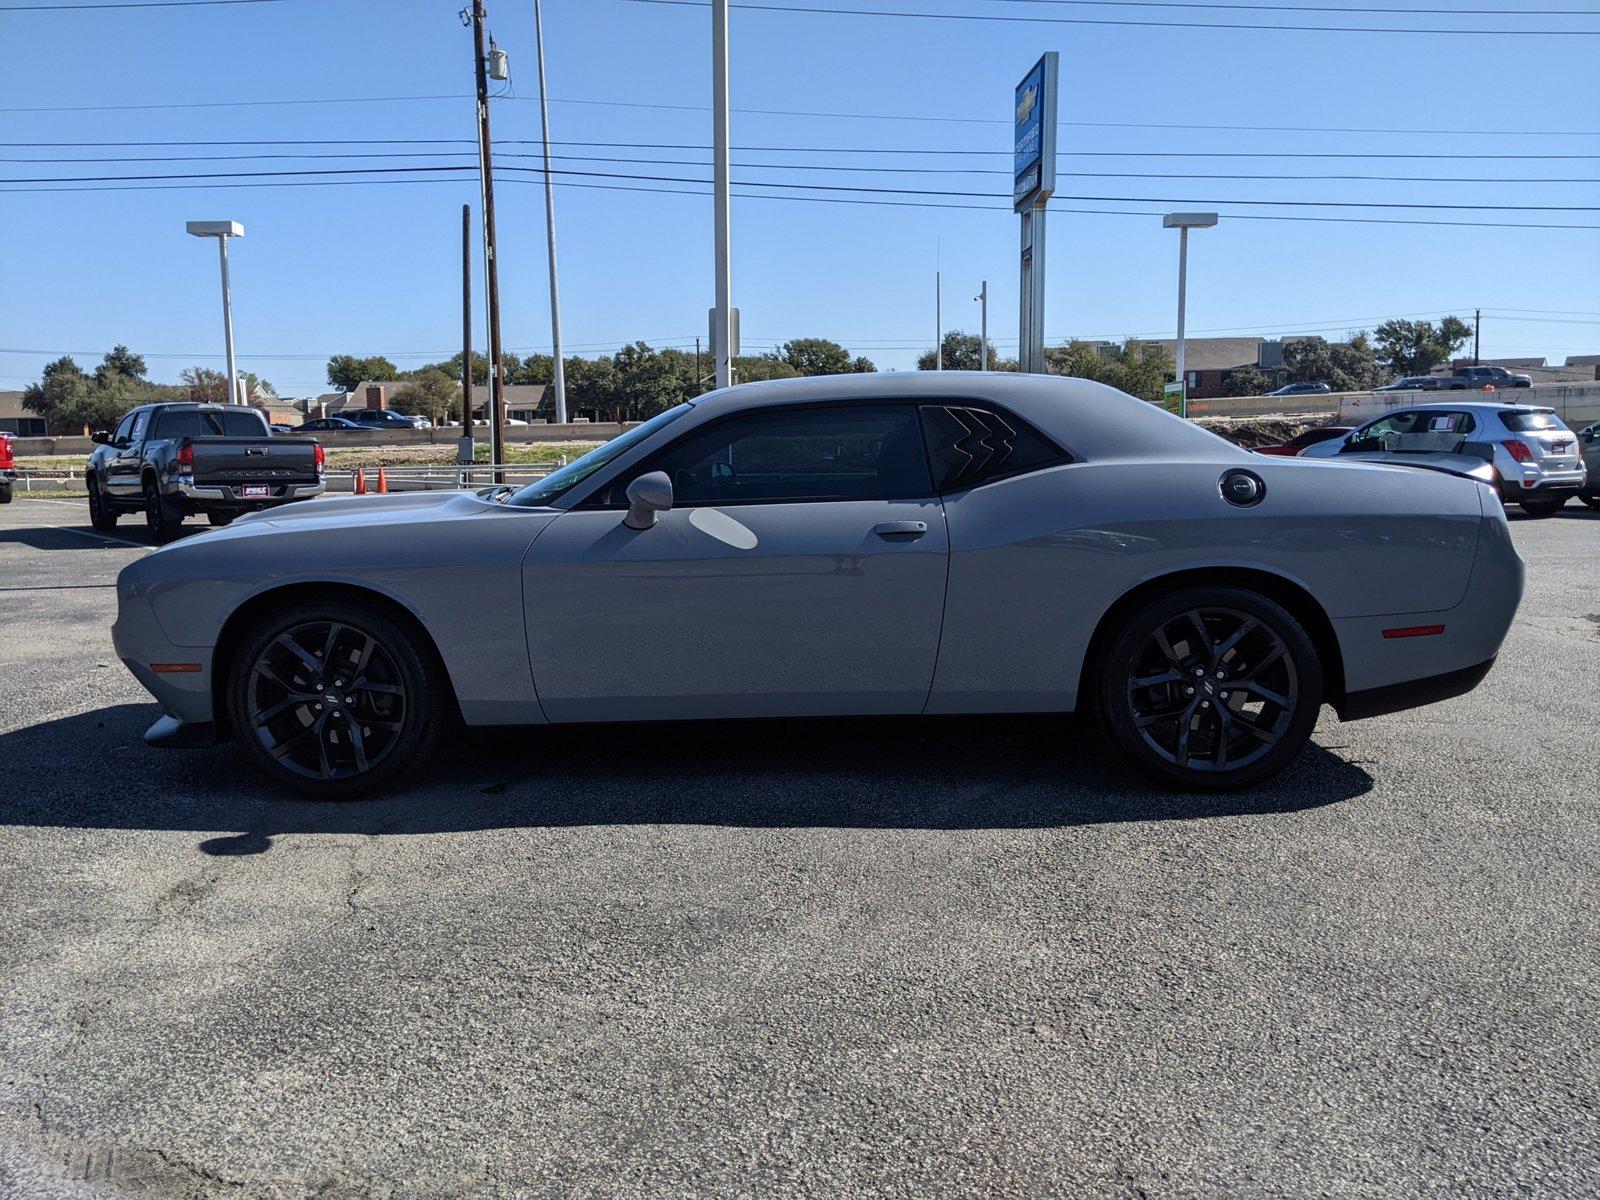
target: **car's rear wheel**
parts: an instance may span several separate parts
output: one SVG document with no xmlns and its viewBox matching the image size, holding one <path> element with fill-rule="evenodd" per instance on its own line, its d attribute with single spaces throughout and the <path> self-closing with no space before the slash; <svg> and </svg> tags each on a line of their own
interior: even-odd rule
<svg viewBox="0 0 1600 1200">
<path fill-rule="evenodd" d="M 1579 499 L 1588 507 L 1595 510 L 1600 510 L 1600 492 L 1590 493 L 1580 493 Z"/>
<path fill-rule="evenodd" d="M 207 513 L 208 522 L 213 527 L 224 527 L 231 524 L 237 514 L 229 511 L 218 511 L 214 510 Z"/>
<path fill-rule="evenodd" d="M 257 623 L 234 656 L 228 680 L 228 711 L 234 733 L 275 783 L 317 799 L 343 799 L 369 793 L 405 775 L 426 757 L 436 742 L 449 707 L 447 683 L 435 653 L 422 635 L 377 610 L 330 598 L 291 603 Z"/>
<path fill-rule="evenodd" d="M 147 478 L 143 485 L 144 508 L 147 526 L 157 541 L 168 541 L 179 535 L 183 518 L 182 512 L 161 491 L 159 486 L 153 478 Z"/>
<path fill-rule="evenodd" d="M 1302 750 L 1314 727 L 1323 697 L 1323 674 L 1315 645 L 1301 623 L 1277 602 L 1239 587 L 1192 587 L 1160 596 L 1130 615 L 1113 634 L 1098 663 L 1097 714 L 1110 739 L 1135 766 L 1169 786 L 1187 790 L 1218 791 L 1251 786 L 1278 772 Z"/>
<path fill-rule="evenodd" d="M 107 532 L 117 527 L 118 513 L 111 506 L 105 496 L 98 476 L 90 475 L 87 481 L 88 499 L 91 525 L 96 531 Z"/>
<path fill-rule="evenodd" d="M 1552 516 L 1565 506 L 1568 497 L 1562 497 L 1555 499 L 1531 500 L 1522 500 L 1519 505 L 1528 516 L 1540 518 Z"/>
</svg>

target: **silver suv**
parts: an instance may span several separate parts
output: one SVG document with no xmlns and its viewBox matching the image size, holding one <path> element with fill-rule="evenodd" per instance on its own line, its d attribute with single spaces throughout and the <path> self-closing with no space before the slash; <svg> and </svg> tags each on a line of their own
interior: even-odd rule
<svg viewBox="0 0 1600 1200">
<path fill-rule="evenodd" d="M 1517 503 L 1531 516 L 1551 516 L 1588 485 L 1579 436 L 1567 428 L 1551 408 L 1493 403 L 1437 403 L 1397 409 L 1356 428 L 1342 438 L 1315 444 L 1300 453 L 1306 458 L 1361 452 L 1465 454 L 1489 460 L 1496 470 L 1501 495 L 1506 503 Z"/>
</svg>

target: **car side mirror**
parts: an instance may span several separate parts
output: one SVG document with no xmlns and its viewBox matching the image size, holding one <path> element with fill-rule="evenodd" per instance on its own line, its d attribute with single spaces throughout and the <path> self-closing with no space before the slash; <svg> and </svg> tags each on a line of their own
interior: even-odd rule
<svg viewBox="0 0 1600 1200">
<path fill-rule="evenodd" d="M 1594 441 L 1597 435 L 1595 428 L 1591 427 L 1583 431 L 1583 440 L 1588 441 Z"/>
<path fill-rule="evenodd" d="M 1381 439 L 1373 437 L 1351 438 L 1340 448 L 1339 453 L 1353 453 L 1381 451 L 1383 447 Z"/>
<path fill-rule="evenodd" d="M 625 490 L 629 506 L 623 522 L 627 527 L 638 530 L 645 530 L 655 526 L 658 512 L 670 510 L 673 505 L 673 490 L 671 480 L 665 472 L 657 471 L 644 474 L 631 481 Z"/>
<path fill-rule="evenodd" d="M 102 430 L 96 430 L 91 435 L 91 443 L 98 445 L 112 445 L 112 440 L 110 434 Z"/>
</svg>

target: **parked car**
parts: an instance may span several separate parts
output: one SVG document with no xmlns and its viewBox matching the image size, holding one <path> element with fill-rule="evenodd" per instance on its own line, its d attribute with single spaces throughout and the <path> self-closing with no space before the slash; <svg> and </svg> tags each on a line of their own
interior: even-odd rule
<svg viewBox="0 0 1600 1200">
<path fill-rule="evenodd" d="M 1268 396 L 1287 396 L 1332 394 L 1330 386 L 1323 381 L 1291 383 L 1267 393 Z"/>
<path fill-rule="evenodd" d="M 278 423 L 274 422 L 269 424 L 270 432 L 274 434 L 290 434 L 296 432 L 296 427 L 283 423 Z"/>
<path fill-rule="evenodd" d="M 1517 503 L 1531 516 L 1547 516 L 1556 512 L 1585 486 L 1585 467 L 1578 451 L 1578 439 L 1549 408 L 1481 402 L 1452 404 L 1441 402 L 1396 410 L 1361 426 L 1342 438 L 1313 445 L 1301 452 L 1301 457 L 1326 457 L 1340 454 L 1379 451 L 1395 454 L 1436 453 L 1476 455 L 1491 462 L 1497 473 L 1501 493 L 1506 503 Z"/>
<path fill-rule="evenodd" d="M 10 503 L 12 499 L 14 483 L 17 475 L 13 451 L 13 440 L 9 434 L 0 433 L 0 504 Z"/>
<path fill-rule="evenodd" d="M 1526 388 L 1532 385 L 1531 376 L 1512 372 L 1500 366 L 1470 366 L 1456 369 L 1451 375 L 1438 377 L 1440 390 L 1480 390 L 1487 387 L 1501 388 Z"/>
<path fill-rule="evenodd" d="M 1142 770 L 1169 786 L 1211 791 L 1252 785 L 1283 769 L 1303 748 L 1325 701 L 1353 720 L 1464 693 L 1487 674 L 1520 600 L 1523 568 L 1491 489 L 1447 472 L 1376 463 L 1291 461 L 1253 455 L 1161 409 L 1092 381 L 1039 375 L 900 372 L 775 380 L 720 390 L 670 409 L 525 487 L 343 498 L 258 517 L 137 559 L 118 576 L 117 653 L 163 708 L 145 738 L 156 746 L 184 746 L 235 736 L 272 780 L 316 797 L 339 797 L 403 782 L 458 716 L 469 726 L 768 717 L 1094 711 L 1115 747 Z"/>
<path fill-rule="evenodd" d="M 1376 393 L 1389 393 L 1405 391 L 1433 391 L 1440 390 L 1442 378 L 1423 374 L 1422 376 L 1407 376 L 1385 385 L 1372 389 Z"/>
<path fill-rule="evenodd" d="M 1600 509 L 1600 422 L 1596 422 L 1582 429 L 1578 436 L 1587 474 L 1585 484 L 1579 493 L 1579 499 L 1591 509 Z"/>
<path fill-rule="evenodd" d="M 274 437 L 262 413 L 244 406 L 178 403 L 143 405 L 128 412 L 114 433 L 96 432 L 86 475 L 92 527 L 109 532 L 123 513 L 143 511 L 150 529 L 160 541 L 174 537 L 186 515 L 205 513 L 212 525 L 226 525 L 239 515 L 318 495 L 323 489 L 324 456 L 321 446 L 312 441 Z"/>
<path fill-rule="evenodd" d="M 402 414 L 392 410 L 378 409 L 358 409 L 341 415 L 361 428 L 370 429 L 430 429 L 433 425 L 428 418 L 417 415 Z"/>
<path fill-rule="evenodd" d="M 1292 457 L 1297 455 L 1308 446 L 1340 437 L 1350 431 L 1350 427 L 1342 426 L 1321 426 L 1307 429 L 1281 444 L 1253 447 L 1256 453 L 1270 455 Z"/>
<path fill-rule="evenodd" d="M 292 431 L 297 434 L 310 433 L 335 432 L 349 430 L 362 430 L 363 426 L 343 417 L 333 416 L 331 417 L 317 418 L 306 421 Z"/>
</svg>

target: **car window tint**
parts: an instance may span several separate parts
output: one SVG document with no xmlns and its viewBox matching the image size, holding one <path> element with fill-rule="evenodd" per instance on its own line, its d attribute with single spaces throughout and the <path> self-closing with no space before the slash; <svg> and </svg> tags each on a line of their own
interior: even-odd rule
<svg viewBox="0 0 1600 1200">
<path fill-rule="evenodd" d="M 148 411 L 140 411 L 135 414 L 132 428 L 129 436 L 133 441 L 137 441 L 144 437 L 150 415 Z"/>
<path fill-rule="evenodd" d="M 157 418 L 155 435 L 160 438 L 203 437 L 259 437 L 267 433 L 262 419 L 251 411 L 177 410 L 164 412 Z"/>
<path fill-rule="evenodd" d="M 754 413 L 720 423 L 663 452 L 635 474 L 663 470 L 673 482 L 674 505 L 853 500 L 928 496 L 933 490 L 914 408 L 907 406 L 821 408 Z M 623 488 L 612 488 L 612 502 L 619 501 Z"/>
<path fill-rule="evenodd" d="M 112 440 L 119 442 L 129 440 L 131 436 L 135 415 L 130 412 L 118 426 Z"/>
<path fill-rule="evenodd" d="M 1565 428 L 1551 409 L 1537 411 L 1503 412 L 1499 416 L 1506 429 L 1512 432 L 1528 432 L 1563 429 Z"/>
<path fill-rule="evenodd" d="M 920 409 L 936 485 L 940 491 L 976 486 L 990 479 L 1012 475 L 1065 460 L 1063 453 L 1017 419 L 983 407 L 956 405 L 927 405 Z"/>
</svg>

